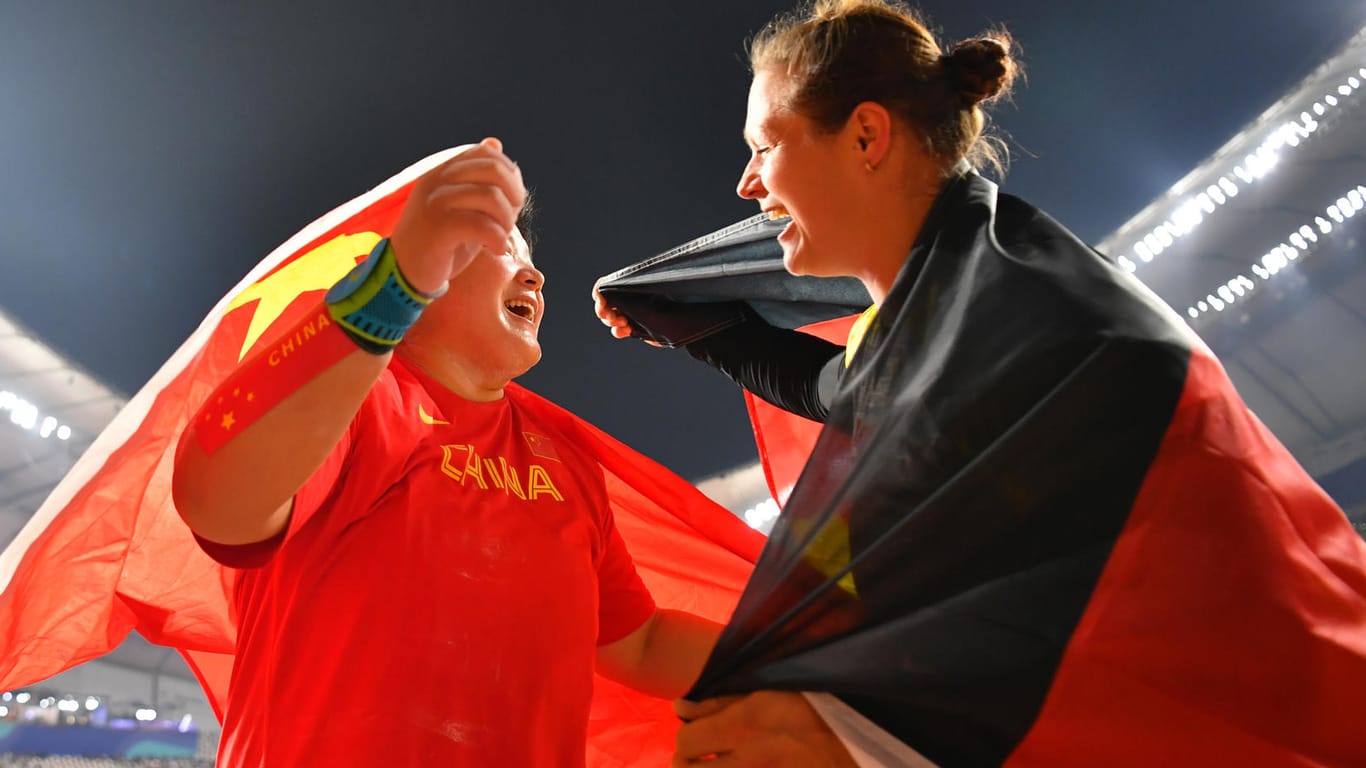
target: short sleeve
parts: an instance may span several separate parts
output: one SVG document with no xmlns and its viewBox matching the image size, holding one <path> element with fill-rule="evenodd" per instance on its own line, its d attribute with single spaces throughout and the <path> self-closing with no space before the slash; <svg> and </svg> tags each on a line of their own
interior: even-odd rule
<svg viewBox="0 0 1366 768">
<path fill-rule="evenodd" d="M 255 568 L 265 566 L 286 542 L 324 510 L 332 517 L 344 517 L 343 523 L 364 512 L 391 481 L 390 474 L 403 463 L 391 461 L 395 440 L 392 414 L 401 397 L 391 369 L 387 369 L 379 378 L 346 431 L 315 472 L 305 481 L 293 498 L 290 518 L 284 530 L 263 541 L 239 545 L 226 545 L 195 537 L 202 550 L 220 564 L 235 568 Z"/>
<path fill-rule="evenodd" d="M 603 646 L 629 636 L 657 611 L 655 601 L 641 579 L 609 512 L 606 521 L 605 547 L 598 568 L 599 602 L 599 620 L 598 645 Z"/>
</svg>

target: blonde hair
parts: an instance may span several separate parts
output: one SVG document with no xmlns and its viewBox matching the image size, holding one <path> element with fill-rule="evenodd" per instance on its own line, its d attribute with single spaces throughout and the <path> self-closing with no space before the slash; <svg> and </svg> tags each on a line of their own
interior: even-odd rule
<svg viewBox="0 0 1366 768">
<path fill-rule="evenodd" d="M 857 104 L 870 101 L 881 104 L 922 135 L 931 154 L 950 167 L 962 159 L 1003 173 L 1008 155 L 1004 143 L 984 133 L 988 124 L 982 105 L 1008 95 L 1020 68 L 1011 55 L 1013 41 L 1002 28 L 956 44 L 945 53 L 925 23 L 914 11 L 895 0 L 818 0 L 812 6 L 772 19 L 750 43 L 750 61 L 753 72 L 770 71 L 784 74 L 792 83 L 787 106 L 812 120 L 820 130 L 832 133 L 841 129 Z"/>
</svg>

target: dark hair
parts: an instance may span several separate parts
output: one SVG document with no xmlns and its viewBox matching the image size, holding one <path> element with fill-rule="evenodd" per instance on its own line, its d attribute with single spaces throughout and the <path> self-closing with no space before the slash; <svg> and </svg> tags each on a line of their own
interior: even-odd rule
<svg viewBox="0 0 1366 768">
<path fill-rule="evenodd" d="M 536 234 L 533 228 L 536 212 L 532 190 L 527 190 L 527 195 L 516 220 L 516 225 L 526 242 L 529 251 L 534 251 Z"/>
<path fill-rule="evenodd" d="M 812 6 L 771 20 L 749 45 L 752 71 L 774 71 L 786 75 L 792 83 L 788 106 L 812 120 L 822 132 L 838 132 L 859 102 L 878 102 L 922 135 L 931 154 L 950 166 L 962 159 L 1003 172 L 1007 154 L 1004 143 L 984 134 L 986 118 L 981 105 L 1007 95 L 1020 68 L 1011 55 L 1013 41 L 1003 29 L 956 44 L 944 53 L 925 23 L 915 12 L 895 0 L 818 0 Z"/>
</svg>

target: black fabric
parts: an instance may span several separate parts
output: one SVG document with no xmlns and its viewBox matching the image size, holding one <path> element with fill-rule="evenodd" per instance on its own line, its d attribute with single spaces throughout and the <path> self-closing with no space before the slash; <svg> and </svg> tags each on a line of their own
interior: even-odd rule
<svg viewBox="0 0 1366 768">
<path fill-rule="evenodd" d="M 599 279 L 598 288 L 605 299 L 631 319 L 637 337 L 671 347 L 686 345 L 747 320 L 751 313 L 774 327 L 790 329 L 863 311 L 872 303 L 861 283 L 852 278 L 828 279 L 788 275 L 776 237 L 784 225 L 761 215 L 744 220 Z"/>
<path fill-rule="evenodd" d="M 822 434 L 731 619 L 689 698 L 771 689 L 829 691 L 904 741 L 943 766 L 1000 766 L 1031 727 L 1179 400 L 1190 356 L 1189 335 L 1179 319 L 1141 286 L 1044 214 L 972 174 L 948 182 L 835 395 Z"/>
<path fill-rule="evenodd" d="M 825 420 L 842 365 L 844 348 L 802 332 L 771 326 L 752 313 L 746 312 L 742 321 L 688 344 L 686 348 L 693 357 L 716 368 L 745 389 L 773 405 L 817 422 Z M 764 354 L 756 355 L 755 350 L 764 350 Z"/>
</svg>

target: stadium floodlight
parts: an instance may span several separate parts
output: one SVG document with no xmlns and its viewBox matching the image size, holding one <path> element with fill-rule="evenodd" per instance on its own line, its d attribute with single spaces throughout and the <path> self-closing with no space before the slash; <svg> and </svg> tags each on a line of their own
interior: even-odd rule
<svg viewBox="0 0 1366 768">
<path fill-rule="evenodd" d="M 45 439 L 55 436 L 60 440 L 69 440 L 73 432 L 68 425 L 62 424 L 53 416 L 42 414 L 36 405 L 12 391 L 2 390 L 0 394 L 0 412 L 8 412 L 10 422 L 24 430 L 32 432 L 36 429 L 38 436 Z"/>
<path fill-rule="evenodd" d="M 780 510 L 776 501 L 772 498 L 768 498 L 745 510 L 742 516 L 746 523 L 753 528 L 761 530 L 779 516 Z"/>
<path fill-rule="evenodd" d="M 1298 114 L 1273 127 L 1258 146 L 1245 154 L 1242 160 L 1203 189 L 1176 202 L 1165 220 L 1146 233 L 1133 235 L 1132 243 L 1127 250 L 1119 247 L 1117 261 L 1126 271 L 1135 272 L 1144 264 L 1150 263 L 1172 245 L 1171 239 L 1188 235 L 1200 224 L 1223 208 L 1241 190 L 1229 176 L 1235 177 L 1245 185 L 1251 185 L 1266 177 L 1283 159 L 1284 154 L 1305 144 L 1321 126 L 1318 119 L 1326 116 L 1360 89 L 1363 81 L 1350 74 L 1345 80 Z M 1339 205 L 1336 214 L 1330 211 L 1329 215 L 1339 222 L 1349 214 Z M 1178 193 L 1176 186 L 1169 194 Z"/>
<path fill-rule="evenodd" d="M 1310 254 L 1320 240 L 1320 234 L 1327 235 L 1333 231 L 1332 224 L 1322 216 L 1315 216 L 1313 223 L 1317 225 L 1318 233 L 1306 222 L 1290 232 L 1284 241 L 1274 246 L 1248 268 L 1252 273 L 1263 281 L 1268 281 L 1301 257 Z M 1255 292 L 1259 285 L 1243 274 L 1239 274 L 1208 293 L 1204 300 L 1198 301 L 1185 311 L 1193 321 L 1212 310 L 1218 312 Z M 1366 186 L 1359 185 L 1344 193 L 1325 208 L 1325 215 L 1340 224 L 1352 217 L 1366 205 Z"/>
</svg>

